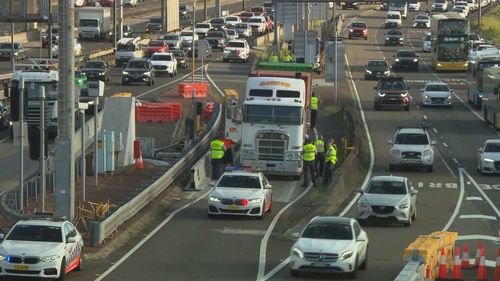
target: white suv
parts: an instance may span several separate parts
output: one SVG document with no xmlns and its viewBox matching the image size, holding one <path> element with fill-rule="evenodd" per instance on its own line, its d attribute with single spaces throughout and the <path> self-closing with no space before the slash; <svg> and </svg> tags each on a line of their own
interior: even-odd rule
<svg viewBox="0 0 500 281">
<path fill-rule="evenodd" d="M 230 41 L 229 41 L 224 49 L 223 54 L 223 61 L 226 62 L 232 60 L 240 60 L 244 62 L 248 62 L 250 52 L 250 48 L 246 40 L 232 40 Z"/>
<path fill-rule="evenodd" d="M 18 222 L 13 226 L 0 245 L 0 276 L 18 276 L 27 277 L 50 278 L 58 280 L 63 280 L 65 274 L 73 270 L 82 270 L 83 250 L 84 243 L 81 235 L 72 223 L 63 219 L 60 220 L 52 218 L 49 219 L 39 219 L 23 220 Z"/>
<path fill-rule="evenodd" d="M 398 11 L 390 11 L 388 12 L 387 13 L 386 18 L 384 26 L 386 29 L 391 28 L 401 28 L 402 24 L 402 17 L 400 12 Z"/>
<path fill-rule="evenodd" d="M 400 127 L 395 134 L 393 140 L 389 140 L 388 143 L 390 146 L 390 159 L 389 168 L 392 172 L 397 166 L 418 166 L 425 167 L 429 172 L 433 172 L 433 167 L 435 154 L 433 146 L 435 145 L 435 141 L 430 142 L 430 138 L 425 128 L 419 127 Z"/>
<path fill-rule="evenodd" d="M 177 74 L 177 61 L 174 55 L 170 52 L 157 52 L 152 55 L 151 59 L 151 63 L 155 70 L 158 74 L 162 73 L 166 73 L 170 75 L 170 77 L 172 77 Z"/>
<path fill-rule="evenodd" d="M 252 16 L 247 22 L 251 27 L 254 34 L 256 33 L 260 35 L 261 35 L 267 32 L 267 24 L 266 20 L 264 16 Z"/>
</svg>

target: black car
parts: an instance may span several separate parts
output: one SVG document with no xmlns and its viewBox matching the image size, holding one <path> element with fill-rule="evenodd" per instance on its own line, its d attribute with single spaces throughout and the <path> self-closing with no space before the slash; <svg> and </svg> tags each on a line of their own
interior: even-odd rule
<svg viewBox="0 0 500 281">
<path fill-rule="evenodd" d="M 213 50 L 214 49 L 219 49 L 223 50 L 225 48 L 226 44 L 226 36 L 227 38 L 225 31 L 221 30 L 212 30 L 207 33 L 206 39 L 209 43 Z"/>
<path fill-rule="evenodd" d="M 212 24 L 212 28 L 216 29 L 223 28 L 225 26 L 226 22 L 224 18 L 213 18 L 210 21 L 211 26 Z"/>
<path fill-rule="evenodd" d="M 364 76 L 365 80 L 376 79 L 377 79 L 389 76 L 391 74 L 390 67 L 385 60 L 369 60 L 367 65 L 365 67 L 365 72 Z"/>
<path fill-rule="evenodd" d="M 132 38 L 134 37 L 133 30 L 130 25 L 123 25 L 123 38 Z M 114 35 L 113 31 L 110 31 L 108 35 L 110 43 L 111 42 L 114 40 Z M 117 34 L 117 38 L 119 35 L 120 34 Z M 116 39 L 119 40 L 119 38 Z"/>
<path fill-rule="evenodd" d="M 189 5 L 185 4 L 180 4 L 179 7 L 179 17 L 182 19 L 189 19 L 191 14 L 191 9 Z"/>
<path fill-rule="evenodd" d="M 186 54 L 184 51 L 180 50 L 171 50 L 170 52 L 173 54 L 177 61 L 177 66 L 184 69 L 188 67 L 187 58 Z"/>
<path fill-rule="evenodd" d="M 374 107 L 377 111 L 385 107 L 390 108 L 401 108 L 405 110 L 405 111 L 409 111 L 410 107 L 410 100 L 408 91 L 410 88 L 406 84 L 402 77 L 385 77 L 380 79 L 377 85 L 374 89 L 376 90 L 375 94 Z"/>
<path fill-rule="evenodd" d="M 10 60 L 13 54 L 16 60 L 22 59 L 26 58 L 26 51 L 22 44 L 20 43 L 13 43 L 13 45 L 10 43 L 3 43 L 1 44 L 0 45 L 0 59 L 4 60 L 2 59 Z M 15 48 L 13 48 L 14 53 L 12 53 L 12 46 Z"/>
<path fill-rule="evenodd" d="M 128 63 L 127 67 L 123 70 L 122 75 L 122 85 L 126 85 L 132 82 L 146 82 L 148 86 L 154 85 L 155 81 L 155 71 L 149 59 L 139 58 L 137 59 L 131 59 Z"/>
<path fill-rule="evenodd" d="M 391 45 L 404 45 L 404 36 L 400 29 L 394 28 L 392 28 L 387 31 L 385 35 L 385 41 L 384 45 L 386 46 Z"/>
<path fill-rule="evenodd" d="M 359 10 L 359 4 L 361 3 L 350 0 L 345 1 L 347 2 L 343 2 L 342 8 L 343 10 L 350 9 Z"/>
<path fill-rule="evenodd" d="M 49 41 L 49 36 L 48 31 L 49 33 L 48 29 L 42 36 L 42 46 L 43 48 L 48 47 Z M 52 35 L 53 37 L 58 35 L 58 27 L 52 27 Z"/>
<path fill-rule="evenodd" d="M 398 50 L 394 56 L 393 69 L 393 70 L 404 69 L 408 69 L 416 71 L 418 71 L 419 67 L 419 57 L 414 50 Z"/>
<path fill-rule="evenodd" d="M 146 33 L 151 33 L 162 32 L 162 21 L 161 17 L 151 17 L 148 22 L 146 26 Z"/>
<path fill-rule="evenodd" d="M 92 80 L 92 79 L 104 81 L 109 81 L 110 79 L 110 71 L 109 66 L 106 61 L 102 60 L 90 60 L 85 62 L 85 63 L 81 69 L 81 73 L 83 73 L 87 78 Z"/>
</svg>

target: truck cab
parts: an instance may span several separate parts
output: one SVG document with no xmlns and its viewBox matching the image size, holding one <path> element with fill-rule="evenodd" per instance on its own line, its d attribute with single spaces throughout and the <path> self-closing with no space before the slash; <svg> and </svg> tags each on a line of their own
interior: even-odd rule
<svg viewBox="0 0 500 281">
<path fill-rule="evenodd" d="M 143 51 L 140 36 L 135 38 L 124 38 L 120 39 L 117 43 L 117 49 L 115 55 L 116 67 L 120 67 L 127 64 L 130 59 L 143 57 Z"/>
<path fill-rule="evenodd" d="M 111 18 L 111 12 L 109 7 L 84 7 L 77 10 L 78 26 L 78 35 L 80 40 L 87 39 L 94 39 L 98 40 L 103 39 L 107 36 L 112 29 L 110 18 Z"/>
</svg>

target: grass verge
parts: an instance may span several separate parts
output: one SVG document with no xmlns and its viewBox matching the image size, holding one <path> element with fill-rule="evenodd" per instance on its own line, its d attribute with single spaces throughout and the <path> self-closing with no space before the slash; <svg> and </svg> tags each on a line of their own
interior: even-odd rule
<svg viewBox="0 0 500 281">
<path fill-rule="evenodd" d="M 481 29 L 484 35 L 496 45 L 500 44 L 500 5 L 493 8 L 485 14 L 482 15 L 481 20 Z M 471 20 L 471 30 L 477 30 L 477 17 L 473 20 Z"/>
</svg>

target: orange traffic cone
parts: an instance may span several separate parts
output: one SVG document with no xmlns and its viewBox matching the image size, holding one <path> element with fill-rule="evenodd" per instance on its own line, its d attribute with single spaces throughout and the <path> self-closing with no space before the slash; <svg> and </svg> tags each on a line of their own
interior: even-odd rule
<svg viewBox="0 0 500 281">
<path fill-rule="evenodd" d="M 476 281 L 486 281 L 488 280 L 488 276 L 487 269 L 485 263 L 485 248 L 482 248 L 481 251 L 481 256 L 479 262 L 479 264 L 476 276 Z"/>
<path fill-rule="evenodd" d="M 494 270 L 494 274 L 493 281 L 500 281 L 500 248 L 497 248 L 497 253 L 496 266 Z"/>
<path fill-rule="evenodd" d="M 138 169 L 144 169 L 144 163 L 142 157 L 142 156 L 141 154 L 137 160 L 136 159 L 135 168 Z"/>
<path fill-rule="evenodd" d="M 428 265 L 426 266 L 425 277 L 425 281 L 429 281 L 430 279 L 431 274 L 430 271 L 430 265 Z"/>
<path fill-rule="evenodd" d="M 450 279 L 453 280 L 462 280 L 461 266 L 460 253 L 460 249 L 459 247 L 455 247 L 455 256 L 452 274 Z"/>
<path fill-rule="evenodd" d="M 441 262 L 440 262 L 438 274 L 436 280 L 448 280 L 448 274 L 446 262 L 446 252 L 444 246 L 442 246 L 441 251 Z"/>
<path fill-rule="evenodd" d="M 476 252 L 474 263 L 474 267 L 478 267 L 479 265 L 480 258 L 481 254 L 481 250 L 482 246 L 481 242 L 479 242 L 478 245 Z"/>
<path fill-rule="evenodd" d="M 462 268 L 469 269 L 470 267 L 469 252 L 469 248 L 467 243 L 465 243 L 464 246 L 462 255 L 461 266 Z"/>
</svg>

